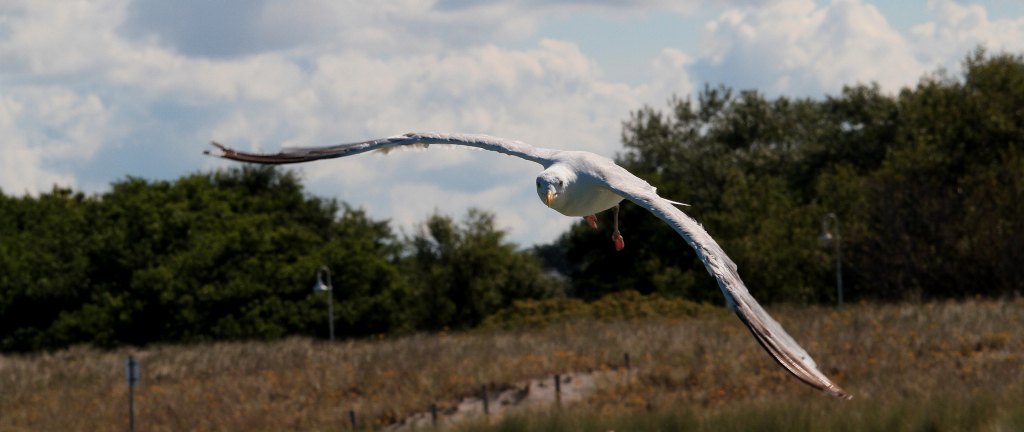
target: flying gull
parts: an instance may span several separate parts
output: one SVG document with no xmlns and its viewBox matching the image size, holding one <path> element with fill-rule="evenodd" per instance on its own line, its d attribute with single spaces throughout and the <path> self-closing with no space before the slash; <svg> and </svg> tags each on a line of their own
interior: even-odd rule
<svg viewBox="0 0 1024 432">
<path fill-rule="evenodd" d="M 650 211 L 673 227 L 698 254 L 710 274 L 715 277 L 726 299 L 726 304 L 750 330 L 757 340 L 779 364 L 804 382 L 829 394 L 849 399 L 853 397 L 823 375 L 811 357 L 751 296 L 737 273 L 737 267 L 699 223 L 675 207 L 677 203 L 658 196 L 656 188 L 616 164 L 613 160 L 587 152 L 536 148 L 522 142 L 484 135 L 437 133 L 411 133 L 377 140 L 321 147 L 287 148 L 276 154 L 259 154 L 239 152 L 212 141 L 221 152 L 217 156 L 238 161 L 266 164 L 288 164 L 343 157 L 371 151 L 387 152 L 393 149 L 414 147 L 425 148 L 431 145 L 465 146 L 494 151 L 518 157 L 541 164 L 545 168 L 536 179 L 537 193 L 541 200 L 551 208 L 566 216 L 584 217 L 591 226 L 596 227 L 596 213 L 612 208 L 615 222 L 613 240 L 618 251 L 625 246 L 618 229 L 618 203 L 626 199 Z"/>
</svg>

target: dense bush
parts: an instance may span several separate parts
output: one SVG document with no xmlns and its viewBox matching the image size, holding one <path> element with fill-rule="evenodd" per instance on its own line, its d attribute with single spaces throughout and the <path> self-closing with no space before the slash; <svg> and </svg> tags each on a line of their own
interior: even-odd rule
<svg viewBox="0 0 1024 432">
<path fill-rule="evenodd" d="M 448 217 L 437 215 L 430 217 L 410 242 L 412 251 L 409 261 L 411 265 L 411 278 L 421 294 L 423 315 L 420 320 L 424 328 L 440 329 L 444 327 L 467 328 L 480 324 L 484 318 L 512 304 L 513 300 L 551 298 L 563 295 L 564 283 L 545 274 L 538 260 L 531 254 L 517 251 L 514 245 L 501 242 L 505 232 L 494 230 L 494 215 L 471 209 L 460 225 Z"/>
<path fill-rule="evenodd" d="M 242 167 L 227 171 L 192 175 L 170 183 L 131 178 L 115 183 L 110 192 L 94 197 L 59 188 L 37 197 L 0 197 L 0 350 L 27 350 L 90 342 L 100 346 L 252 338 L 270 339 L 292 334 L 327 335 L 325 298 L 312 294 L 315 269 L 325 264 L 333 271 L 336 329 L 341 337 L 401 332 L 446 326 L 461 327 L 474 325 L 515 298 L 546 297 L 561 293 L 556 281 L 543 274 L 534 256 L 505 242 L 489 214 L 472 211 L 464 228 L 441 216 L 432 217 L 423 233 L 408 241 L 396 237 L 387 223 L 369 219 L 363 212 L 303 193 L 301 184 L 292 173 L 269 168 Z"/>
<path fill-rule="evenodd" d="M 696 99 L 674 99 L 668 113 L 646 108 L 632 114 L 623 131 L 624 152 L 617 161 L 655 186 L 663 197 L 693 204 L 684 210 L 701 222 L 734 260 L 751 292 L 761 301 L 835 302 L 834 248 L 818 243 L 823 215 L 834 211 L 841 223 L 845 285 L 847 298 L 906 299 L 1017 295 L 1024 287 L 1024 171 L 1024 58 L 1007 54 L 988 56 L 980 50 L 965 59 L 963 79 L 954 79 L 941 72 L 924 77 L 914 89 L 906 88 L 897 95 L 883 94 L 877 86 L 857 85 L 822 100 L 779 98 L 771 101 L 755 91 L 734 92 L 727 88 L 706 88 Z M 720 303 L 722 296 L 694 252 L 665 224 L 634 204 L 625 204 L 621 216 L 627 248 L 617 254 L 609 244 L 610 226 L 594 231 L 581 222 L 547 250 L 566 250 L 564 267 L 579 294 L 589 299 L 628 288 Z"/>
</svg>

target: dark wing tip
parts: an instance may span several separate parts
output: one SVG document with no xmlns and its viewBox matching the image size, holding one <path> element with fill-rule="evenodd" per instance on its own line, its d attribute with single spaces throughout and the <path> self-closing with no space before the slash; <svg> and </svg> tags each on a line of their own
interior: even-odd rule
<svg viewBox="0 0 1024 432">
<path fill-rule="evenodd" d="M 794 355 L 791 348 L 786 346 L 785 342 L 775 338 L 765 324 L 753 314 L 748 317 L 739 309 L 743 306 L 737 305 L 736 313 L 742 322 L 746 325 L 760 345 L 782 366 L 794 376 L 809 385 L 828 394 L 848 400 L 853 396 L 838 386 L 826 377 L 815 367 L 798 360 Z"/>
<path fill-rule="evenodd" d="M 215 141 L 210 141 L 210 144 L 219 149 L 221 153 L 217 154 L 209 150 L 204 151 L 204 154 L 216 157 L 245 162 L 264 164 L 281 164 L 302 162 L 307 160 L 306 158 L 282 154 L 259 154 L 240 152 L 225 146 Z"/>
<path fill-rule="evenodd" d="M 220 154 L 216 154 L 210 150 L 204 150 L 203 154 L 215 157 L 228 158 L 229 153 L 234 153 L 234 151 L 222 145 L 215 141 L 210 141 L 210 144 L 218 148 L 221 152 Z"/>
<path fill-rule="evenodd" d="M 827 394 L 838 397 L 845 400 L 851 400 L 853 397 L 853 395 L 847 392 L 833 383 L 829 381 L 825 382 L 819 382 L 818 385 L 811 385 L 821 390 Z M 806 379 L 801 379 L 806 382 Z"/>
</svg>

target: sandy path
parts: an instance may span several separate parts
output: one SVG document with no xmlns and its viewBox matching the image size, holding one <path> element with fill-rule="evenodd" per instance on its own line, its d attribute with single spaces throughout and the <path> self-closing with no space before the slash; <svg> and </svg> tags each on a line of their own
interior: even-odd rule
<svg viewBox="0 0 1024 432">
<path fill-rule="evenodd" d="M 605 383 L 612 379 L 619 379 L 619 371 L 598 371 L 594 372 L 579 372 L 560 375 L 560 395 L 556 394 L 554 377 L 538 378 L 517 384 L 511 389 L 488 395 L 488 409 L 490 417 L 497 418 L 512 410 L 547 406 L 558 403 L 568 404 L 585 398 L 596 390 L 598 381 Z M 437 426 L 444 428 L 454 425 L 466 420 L 479 419 L 485 415 L 483 401 L 478 394 L 476 397 L 465 398 L 454 408 L 444 412 L 439 408 L 438 413 Z M 401 422 L 382 428 L 386 431 L 402 431 L 430 429 L 433 425 L 432 412 L 421 412 L 408 417 Z M 621 372 L 621 380 L 625 380 L 625 373 Z"/>
</svg>

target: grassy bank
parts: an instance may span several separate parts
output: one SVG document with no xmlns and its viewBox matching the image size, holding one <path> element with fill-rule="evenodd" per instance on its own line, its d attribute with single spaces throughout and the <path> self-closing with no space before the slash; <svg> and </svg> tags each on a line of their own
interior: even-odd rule
<svg viewBox="0 0 1024 432">
<path fill-rule="evenodd" d="M 855 400 L 840 409 L 828 401 L 803 397 L 772 402 L 768 401 L 741 403 L 705 408 L 683 407 L 663 411 L 630 410 L 612 411 L 581 407 L 565 410 L 548 410 L 519 413 L 488 422 L 482 421 L 462 425 L 456 430 L 464 432 L 507 431 L 555 432 L 584 431 L 625 431 L 750 432 L 801 432 L 808 431 L 893 432 L 989 431 L 1024 431 L 1024 409 L 1020 398 L 999 401 L 983 395 L 971 394 L 954 397 L 901 398 L 897 401 Z"/>
<path fill-rule="evenodd" d="M 443 409 L 486 384 L 499 389 L 528 378 L 570 371 L 612 369 L 621 365 L 623 353 L 630 352 L 635 370 L 629 387 L 621 379 L 605 380 L 587 402 L 556 416 L 511 417 L 481 428 L 555 430 L 752 430 L 810 430 L 997 430 L 1020 424 L 1024 358 L 1024 302 L 971 301 L 920 305 L 852 305 L 840 312 L 827 308 L 776 308 L 769 310 L 817 360 L 820 368 L 856 397 L 852 402 L 828 397 L 794 380 L 768 357 L 734 315 L 711 313 L 692 318 L 605 321 L 589 319 L 557 323 L 526 330 L 491 330 L 452 334 L 429 334 L 330 344 L 298 338 L 269 343 L 247 342 L 103 351 L 82 347 L 45 354 L 0 357 L 0 430 L 50 430 L 123 431 L 127 425 L 123 360 L 130 354 L 142 359 L 142 385 L 136 392 L 137 431 L 217 430 L 348 430 L 348 409 L 355 409 L 368 427 L 384 425 L 437 403 Z"/>
</svg>

